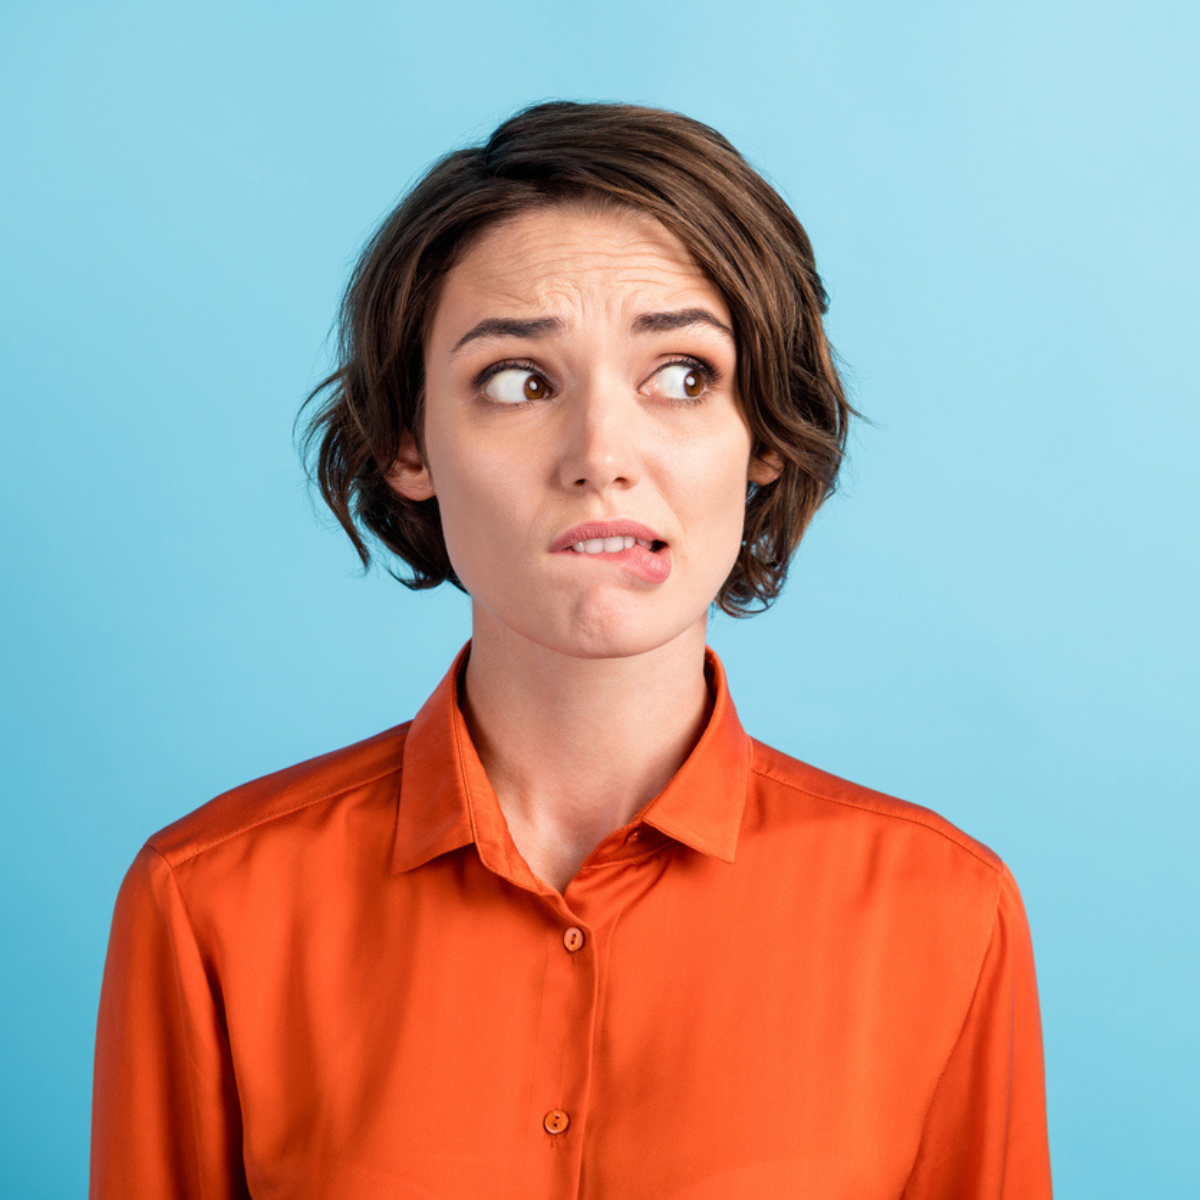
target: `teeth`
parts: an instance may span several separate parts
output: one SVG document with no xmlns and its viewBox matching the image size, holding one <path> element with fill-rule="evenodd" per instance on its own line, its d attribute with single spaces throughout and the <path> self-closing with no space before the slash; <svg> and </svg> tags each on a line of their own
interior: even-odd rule
<svg viewBox="0 0 1200 1200">
<path fill-rule="evenodd" d="M 573 544 L 571 549 L 578 553 L 596 554 L 605 553 L 614 553 L 629 549 L 635 544 L 650 549 L 650 542 L 626 535 L 606 538 L 598 538 L 590 539 Z"/>
</svg>

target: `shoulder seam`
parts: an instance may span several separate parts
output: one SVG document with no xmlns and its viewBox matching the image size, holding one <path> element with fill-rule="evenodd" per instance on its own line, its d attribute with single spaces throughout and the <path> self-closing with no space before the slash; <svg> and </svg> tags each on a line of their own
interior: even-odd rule
<svg viewBox="0 0 1200 1200">
<path fill-rule="evenodd" d="M 970 845 L 937 826 L 914 815 L 907 815 L 871 807 L 851 799 L 834 796 L 812 790 L 801 785 L 792 780 L 773 773 L 753 763 L 750 771 L 763 777 L 779 783 L 811 798 L 841 805 L 896 820 L 903 821 L 922 827 L 944 838 L 993 870 L 999 872 L 997 864 L 981 854 Z"/>
<path fill-rule="evenodd" d="M 242 826 L 193 848 L 173 861 L 171 857 L 154 844 L 154 836 L 145 844 L 161 857 L 172 868 L 190 861 L 204 852 L 263 825 L 290 815 L 317 804 L 337 799 L 350 792 L 400 772 L 403 766 L 397 764 L 377 774 L 356 781 L 335 791 L 322 794 Z"/>
</svg>

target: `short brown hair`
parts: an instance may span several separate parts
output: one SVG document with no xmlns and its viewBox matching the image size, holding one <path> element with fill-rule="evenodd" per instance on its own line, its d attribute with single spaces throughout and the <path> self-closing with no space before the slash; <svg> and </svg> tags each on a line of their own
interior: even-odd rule
<svg viewBox="0 0 1200 1200">
<path fill-rule="evenodd" d="M 410 579 L 388 569 L 409 588 L 428 588 L 448 580 L 461 588 L 447 555 L 436 497 L 418 503 L 396 495 L 386 479 L 406 431 L 411 431 L 423 456 L 424 342 L 447 271 L 484 229 L 501 220 L 543 205 L 602 202 L 650 214 L 680 239 L 726 300 L 732 317 L 738 354 L 738 392 L 757 456 L 774 453 L 784 468 L 770 484 L 749 484 L 740 555 L 714 602 L 732 616 L 763 610 L 782 588 L 792 554 L 814 513 L 835 487 L 851 415 L 821 322 L 828 303 L 807 235 L 791 209 L 725 138 L 707 125 L 670 111 L 624 104 L 553 102 L 531 106 L 501 124 L 484 145 L 453 151 L 435 163 L 406 195 L 367 244 L 350 279 L 340 310 L 338 367 L 305 400 L 326 397 L 307 425 L 303 444 L 323 497 L 349 536 L 365 566 L 370 564 L 367 533 L 410 566 Z"/>
</svg>

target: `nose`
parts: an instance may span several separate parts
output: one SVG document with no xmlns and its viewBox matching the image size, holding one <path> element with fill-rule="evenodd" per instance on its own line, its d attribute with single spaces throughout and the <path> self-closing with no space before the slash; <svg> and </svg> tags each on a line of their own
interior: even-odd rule
<svg viewBox="0 0 1200 1200">
<path fill-rule="evenodd" d="M 602 491 L 608 488 L 633 486 L 640 478 L 639 427 L 639 407 L 634 397 L 625 395 L 617 385 L 590 385 L 574 394 L 563 407 L 559 468 L 560 482 L 565 489 L 572 491 Z"/>
</svg>

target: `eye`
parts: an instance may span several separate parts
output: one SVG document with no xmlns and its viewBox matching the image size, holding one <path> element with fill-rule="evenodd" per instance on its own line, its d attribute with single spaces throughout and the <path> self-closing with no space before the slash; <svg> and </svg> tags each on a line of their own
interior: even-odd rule
<svg viewBox="0 0 1200 1200">
<path fill-rule="evenodd" d="M 517 404 L 544 399 L 548 395 L 549 389 L 547 382 L 541 374 L 527 367 L 519 366 L 501 366 L 486 377 L 482 385 L 484 396 L 500 404 Z"/>
<path fill-rule="evenodd" d="M 658 383 L 657 390 L 669 400 L 679 403 L 688 403 L 701 400 L 714 381 L 715 371 L 698 360 L 693 361 L 680 361 L 667 364 L 656 372 Z"/>
</svg>

